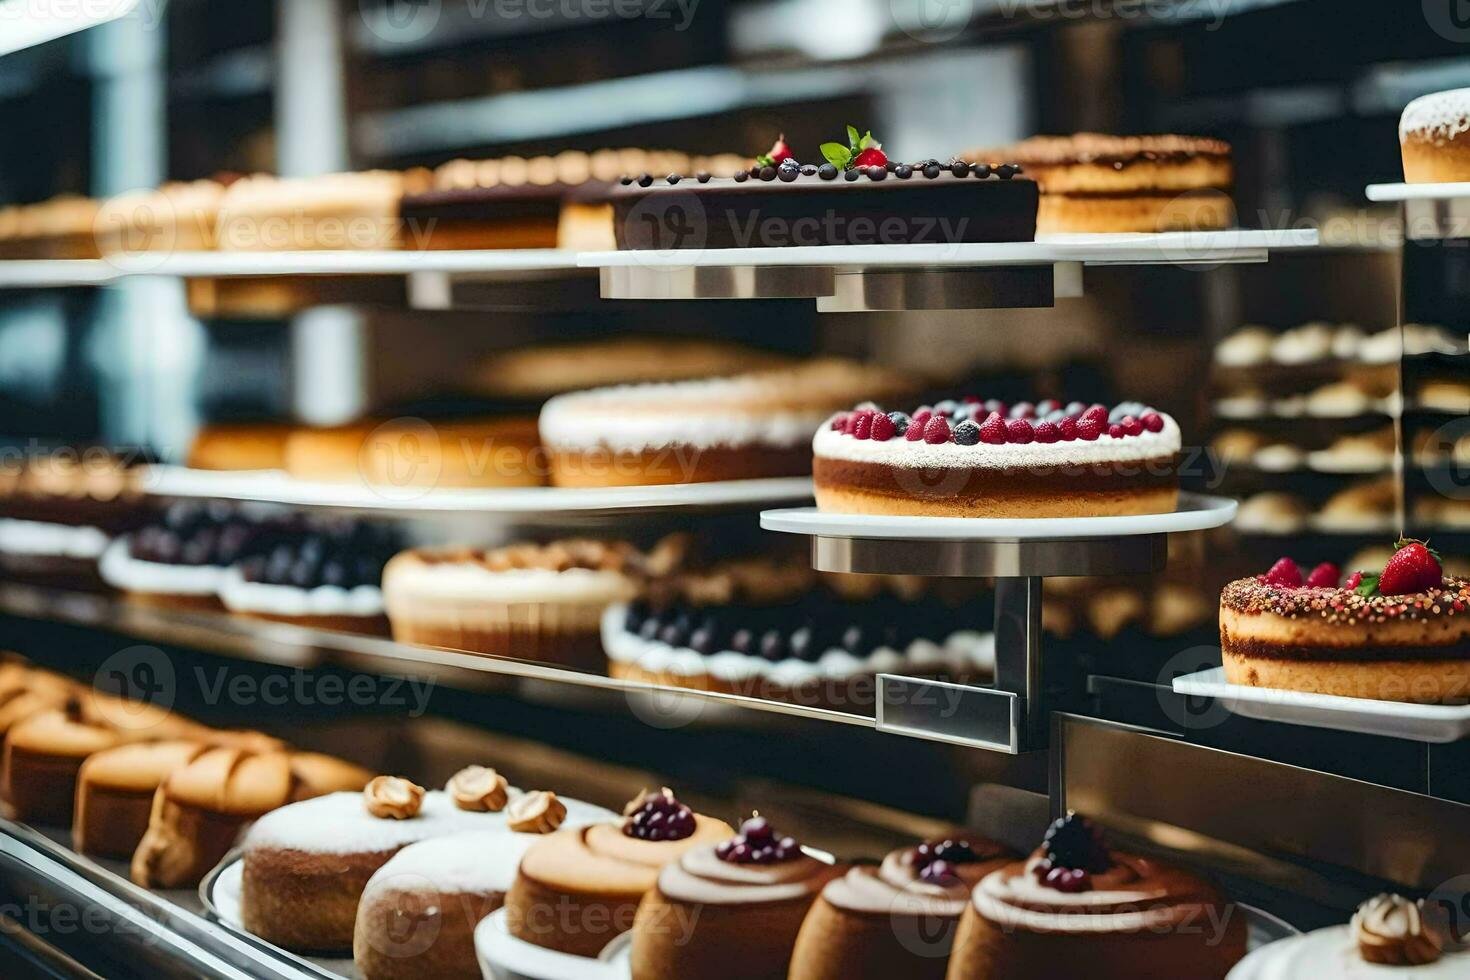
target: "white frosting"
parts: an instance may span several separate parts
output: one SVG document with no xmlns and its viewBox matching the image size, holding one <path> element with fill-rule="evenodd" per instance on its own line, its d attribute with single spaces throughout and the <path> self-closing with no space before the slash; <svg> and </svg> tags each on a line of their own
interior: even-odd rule
<svg viewBox="0 0 1470 980">
<path fill-rule="evenodd" d="M 334 586 L 319 586 L 308 590 L 292 586 L 247 581 L 237 568 L 231 568 L 221 576 L 218 589 L 223 602 L 231 611 L 260 613 L 285 616 L 344 616 L 375 617 L 383 614 L 383 597 L 378 586 L 362 585 L 349 590 Z"/>
<path fill-rule="evenodd" d="M 264 815 L 249 830 L 245 839 L 245 850 L 257 848 L 287 849 L 320 854 L 378 853 L 393 850 L 417 841 L 464 831 L 503 828 L 506 820 L 505 812 L 492 813 L 463 810 L 457 807 L 446 792 L 434 790 L 426 793 L 418 816 L 402 820 L 376 817 L 367 812 L 363 792 L 339 792 L 288 805 Z M 512 788 L 509 792 L 513 798 L 521 792 Z"/>
<path fill-rule="evenodd" d="M 507 892 L 512 885 L 525 852 L 546 837 L 541 834 L 519 833 L 501 827 L 448 835 L 414 843 L 400 851 L 371 877 L 364 893 L 365 902 L 377 891 L 387 889 L 425 891 L 447 894 L 486 894 Z M 608 810 L 578 801 L 557 797 L 568 807 L 567 817 L 559 829 L 568 829 L 620 819 Z"/>
<path fill-rule="evenodd" d="M 628 599 L 634 590 L 631 581 L 620 572 L 575 568 L 559 571 L 548 569 L 511 569 L 497 572 L 475 562 L 412 563 L 389 564 L 385 576 L 385 589 L 396 595 L 407 593 L 424 595 L 436 600 L 500 602 L 504 603 L 543 602 L 608 603 Z"/>
<path fill-rule="evenodd" d="M 100 575 L 109 585 L 122 590 L 146 593 L 195 596 L 216 594 L 225 569 L 217 566 L 172 565 L 136 560 L 128 553 L 128 538 L 121 538 L 111 543 L 102 554 L 99 564 Z"/>
<path fill-rule="evenodd" d="M 1400 143 L 1406 142 L 1410 134 L 1416 134 L 1433 140 L 1437 142 L 1452 139 L 1470 129 L 1470 87 L 1428 94 L 1415 99 L 1406 106 L 1401 117 L 1399 128 Z"/>
<path fill-rule="evenodd" d="M 1229 974 L 1230 980 L 1317 980 L 1322 977 L 1337 980 L 1461 980 L 1470 975 L 1470 953 L 1448 953 L 1435 963 L 1423 966 L 1387 966 L 1368 963 L 1359 954 L 1349 926 L 1339 925 L 1268 944 L 1252 953 Z"/>
<path fill-rule="evenodd" d="M 108 546 L 110 538 L 97 527 L 68 525 L 3 518 L 0 522 L 0 551 L 16 555 L 55 556 L 79 559 L 98 559 Z"/>
<path fill-rule="evenodd" d="M 1171 416 L 1160 413 L 1164 423 L 1163 430 L 1115 439 L 1105 435 L 1096 440 L 1048 443 L 961 445 L 951 442 L 935 445 L 898 437 L 885 441 L 861 440 L 852 435 L 833 430 L 824 422 L 812 441 L 817 457 L 913 468 L 970 468 L 1049 467 L 1149 460 L 1178 453 L 1181 445 L 1180 429 Z"/>
<path fill-rule="evenodd" d="M 726 681 L 741 681 L 760 676 L 784 686 L 794 686 L 814 680 L 843 680 L 858 676 L 909 669 L 964 669 L 993 672 L 995 659 L 994 634 L 966 630 L 953 632 L 941 645 L 925 639 L 915 640 L 902 652 L 883 646 L 860 658 L 840 648 L 830 648 L 814 662 L 790 658 L 775 663 L 758 656 L 725 650 L 706 656 L 686 647 L 674 647 L 657 640 L 648 640 L 625 629 L 627 607 L 619 605 L 605 610 L 602 622 L 603 646 L 610 660 L 636 665 L 646 671 L 688 677 L 708 675 Z"/>
</svg>

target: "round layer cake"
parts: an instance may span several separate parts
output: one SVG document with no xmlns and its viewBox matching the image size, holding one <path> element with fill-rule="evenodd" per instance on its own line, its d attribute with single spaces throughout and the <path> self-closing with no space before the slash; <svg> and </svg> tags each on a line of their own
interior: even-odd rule
<svg viewBox="0 0 1470 980">
<path fill-rule="evenodd" d="M 1010 863 L 1014 857 L 1001 845 L 973 836 L 959 835 L 890 852 L 879 867 L 858 867 L 826 885 L 801 927 L 792 957 L 790 980 L 883 980 L 899 976 L 915 980 L 943 980 L 957 925 L 975 885 L 988 874 Z"/>
<path fill-rule="evenodd" d="M 571 487 L 661 485 L 806 475 L 811 467 L 810 435 L 834 410 L 866 394 L 875 397 L 893 396 L 914 389 L 913 381 L 887 370 L 838 359 L 821 359 L 795 368 L 755 372 L 711 380 L 612 387 L 560 396 L 549 400 L 540 414 L 540 433 L 548 452 L 553 484 Z"/>
<path fill-rule="evenodd" d="M 1220 636 L 1226 679 L 1233 684 L 1369 699 L 1430 704 L 1464 702 L 1470 695 L 1470 580 L 1443 577 L 1437 559 L 1417 542 L 1409 542 L 1391 559 L 1380 576 L 1355 573 L 1339 586 L 1336 568 L 1325 564 L 1305 577 L 1290 559 L 1282 559 L 1267 574 L 1228 583 L 1220 597 Z M 1422 563 L 1424 578 L 1403 583 L 1402 577 L 1411 560 Z"/>
<path fill-rule="evenodd" d="M 641 902 L 632 931 L 631 980 L 776 980 L 787 977 L 797 935 L 811 906 L 826 885 L 845 870 L 802 848 L 795 839 L 778 834 L 764 818 L 754 817 L 744 822 L 739 835 L 718 845 L 706 844 L 690 849 L 664 867 L 653 890 Z"/>
<path fill-rule="evenodd" d="M 1400 120 L 1399 131 L 1405 179 L 1407 183 L 1470 182 L 1470 87 L 1426 95 L 1411 101 L 1404 110 Z"/>
<path fill-rule="evenodd" d="M 1028 859 L 995 871 L 978 883 L 961 919 L 946 980 L 1054 980 L 1061 964 L 1086 964 L 1086 975 L 1101 980 L 1222 980 L 1246 951 L 1246 917 L 1211 884 L 1193 874 L 1153 859 L 1107 849 L 1086 820 L 1070 814 L 1053 825 L 1043 846 Z"/>
<path fill-rule="evenodd" d="M 922 407 L 911 414 L 864 407 L 832 417 L 813 438 L 815 495 L 820 509 L 836 513 L 998 518 L 1072 517 L 1166 513 L 1176 508 L 1181 436 L 1173 418 L 1136 402 L 1113 407 L 1049 401 L 1011 405 L 971 398 Z"/>
<path fill-rule="evenodd" d="M 1153 232 L 1228 228 L 1234 221 L 1235 211 L 1229 196 L 1233 175 L 1230 145 L 1214 139 L 1169 135 L 1120 137 L 1093 133 L 1081 133 L 1065 137 L 1037 136 L 1003 148 L 979 152 L 1015 160 L 1036 180 L 1042 192 L 1037 219 L 1038 233 Z"/>
</svg>

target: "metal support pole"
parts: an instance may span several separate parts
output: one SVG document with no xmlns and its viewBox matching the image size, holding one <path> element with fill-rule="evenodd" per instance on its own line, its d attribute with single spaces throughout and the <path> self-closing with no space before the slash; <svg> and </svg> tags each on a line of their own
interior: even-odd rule
<svg viewBox="0 0 1470 980">
<path fill-rule="evenodd" d="M 1038 577 L 998 578 L 994 597 L 996 657 L 995 686 L 998 690 L 1014 693 L 1020 697 L 1021 722 L 1024 735 L 1022 750 L 1045 748 L 1048 734 L 1041 646 L 1042 640 L 1041 621 L 1042 579 Z"/>
</svg>

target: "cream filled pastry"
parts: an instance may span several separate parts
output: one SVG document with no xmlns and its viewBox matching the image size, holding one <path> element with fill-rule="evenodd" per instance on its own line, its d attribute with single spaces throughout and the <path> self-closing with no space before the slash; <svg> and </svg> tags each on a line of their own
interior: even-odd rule
<svg viewBox="0 0 1470 980">
<path fill-rule="evenodd" d="M 891 852 L 878 867 L 857 867 L 828 883 L 803 922 L 793 953 L 789 980 L 882 980 L 900 976 L 914 980 L 943 980 L 957 925 L 975 885 L 987 875 L 1012 861 L 1014 856 L 999 844 L 976 837 L 958 835 Z"/>
<path fill-rule="evenodd" d="M 1049 401 L 1014 405 L 970 398 L 921 407 L 911 415 L 868 406 L 832 417 L 813 439 L 816 498 L 820 510 L 842 513 L 1003 518 L 1100 516 L 1169 512 L 1175 508 L 1178 488 L 1177 464 L 1181 446 L 1180 429 L 1171 417 L 1134 402 L 1113 407 Z"/>
<path fill-rule="evenodd" d="M 764 817 L 746 819 L 737 836 L 720 844 L 693 847 L 661 871 L 656 887 L 642 900 L 633 929 L 631 962 L 632 980 L 674 980 L 693 976 L 706 980 L 782 980 L 788 976 L 796 936 L 811 906 L 828 882 L 844 869 L 803 849 L 795 839 L 778 833 Z"/>
<path fill-rule="evenodd" d="M 1089 821 L 1072 813 L 1052 824 L 1041 847 L 1030 858 L 991 873 L 978 884 L 962 917 L 946 980 L 1053 980 L 1060 964 L 1087 964 L 1087 975 L 1102 980 L 1179 980 L 1221 980 L 1245 953 L 1246 923 L 1244 914 L 1208 882 L 1191 873 L 1150 858 L 1109 849 Z"/>
<path fill-rule="evenodd" d="M 1245 959 L 1231 975 L 1231 980 L 1315 980 L 1320 977 L 1331 977 L 1335 980 L 1449 980 L 1470 975 L 1470 954 L 1452 948 L 1449 926 L 1422 902 L 1382 893 L 1359 906 L 1350 924 L 1330 927 L 1263 946 Z"/>
<path fill-rule="evenodd" d="M 547 402 L 540 415 L 540 434 L 549 453 L 553 484 L 560 486 L 610 486 L 657 485 L 805 475 L 811 468 L 810 434 L 836 409 L 862 396 L 887 397 L 911 390 L 913 382 L 890 371 L 837 359 L 823 359 L 795 367 L 697 381 L 612 387 L 559 396 Z"/>
<path fill-rule="evenodd" d="M 506 925 L 512 937 L 550 950 L 593 958 L 614 938 L 631 928 L 642 897 L 656 884 L 661 868 L 692 848 L 714 845 L 729 838 L 734 831 L 724 822 L 697 814 L 667 790 L 642 794 L 628 805 L 622 823 L 603 823 L 551 835 L 527 850 L 506 900 Z"/>
</svg>

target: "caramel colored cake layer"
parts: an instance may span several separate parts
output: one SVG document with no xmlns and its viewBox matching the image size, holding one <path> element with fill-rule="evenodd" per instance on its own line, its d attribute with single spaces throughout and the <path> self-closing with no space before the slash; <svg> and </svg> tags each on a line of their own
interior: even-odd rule
<svg viewBox="0 0 1470 980">
<path fill-rule="evenodd" d="M 1220 608 L 1221 643 L 1227 680 L 1235 684 L 1343 696 L 1418 703 L 1443 703 L 1466 700 L 1470 692 L 1470 580 L 1448 578 L 1442 588 L 1405 596 L 1362 596 L 1343 588 L 1279 588 L 1251 578 L 1231 582 L 1222 593 Z"/>
<path fill-rule="evenodd" d="M 1399 131 L 1405 180 L 1410 183 L 1425 183 L 1470 181 L 1470 89 L 1458 89 L 1423 96 L 1410 102 L 1402 114 Z"/>
<path fill-rule="evenodd" d="M 802 476 L 811 471 L 811 453 L 807 447 L 756 450 L 730 447 L 700 448 L 689 446 L 673 446 L 660 449 L 637 452 L 602 449 L 583 451 L 555 451 L 550 454 L 551 481 L 561 487 L 652 486 L 748 479 Z"/>
<path fill-rule="evenodd" d="M 1231 227 L 1235 222 L 1235 209 L 1232 201 L 1222 190 L 1208 189 L 1178 193 L 1099 194 L 1077 193 L 1046 194 L 1042 197 L 1038 217 L 1038 230 L 1043 234 L 1127 232 L 1149 233 L 1170 231 L 1217 230 Z"/>
</svg>

